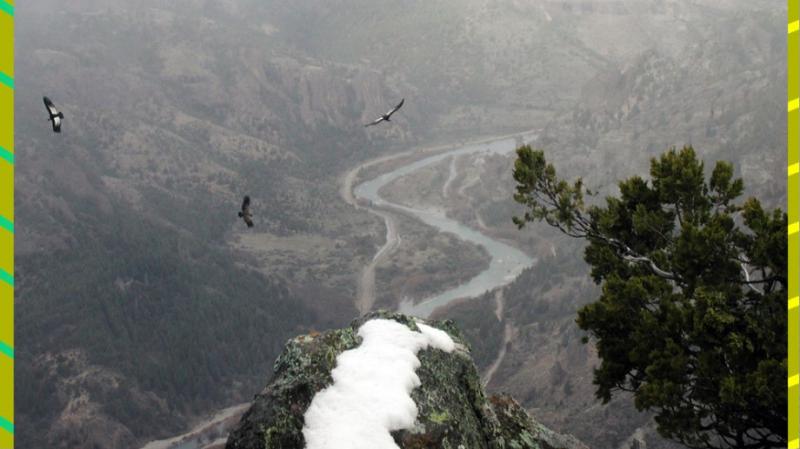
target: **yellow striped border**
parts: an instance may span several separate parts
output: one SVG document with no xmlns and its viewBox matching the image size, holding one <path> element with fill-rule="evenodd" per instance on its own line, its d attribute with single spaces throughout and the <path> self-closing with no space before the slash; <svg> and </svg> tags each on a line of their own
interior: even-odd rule
<svg viewBox="0 0 800 449">
<path fill-rule="evenodd" d="M 788 300 L 788 410 L 788 448 L 800 449 L 800 367 L 798 357 L 800 353 L 800 292 L 798 282 L 800 278 L 800 249 L 798 245 L 800 238 L 800 217 L 798 213 L 800 198 L 800 162 L 799 158 L 800 108 L 800 87 L 798 54 L 800 47 L 800 0 L 788 0 L 788 10 L 787 81 L 788 85 L 787 114 L 788 140 L 787 144 L 788 206 L 788 273 L 789 277 Z"/>
<path fill-rule="evenodd" d="M 14 124 L 14 0 L 0 0 L 0 118 L 0 185 L 0 449 L 14 449 L 14 288 L 14 142 L 13 138 Z"/>
</svg>

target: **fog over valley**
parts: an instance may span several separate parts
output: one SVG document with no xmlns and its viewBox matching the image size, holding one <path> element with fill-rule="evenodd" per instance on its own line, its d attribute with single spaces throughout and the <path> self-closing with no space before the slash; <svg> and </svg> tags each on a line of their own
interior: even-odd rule
<svg viewBox="0 0 800 449">
<path fill-rule="evenodd" d="M 709 176 L 716 160 L 728 160 L 745 185 L 744 197 L 757 196 L 767 208 L 785 207 L 786 77 L 786 4 L 770 0 L 231 0 L 208 1 L 34 0 L 18 3 L 15 11 L 16 265 L 16 440 L 19 447 L 154 449 L 219 449 L 257 394 L 263 393 L 288 339 L 342 328 L 369 311 L 399 311 L 423 318 L 453 320 L 463 334 L 486 394 L 508 393 L 542 425 L 594 449 L 685 448 L 658 434 L 651 412 L 638 412 L 630 394 L 618 394 L 605 404 L 595 397 L 593 371 L 600 363 L 594 343 L 583 344 L 575 313 L 601 294 L 584 259 L 585 241 L 568 237 L 542 222 L 519 229 L 511 220 L 527 211 L 515 200 L 514 149 L 526 143 L 541 150 L 566 180 L 579 178 L 598 195 L 585 201 L 601 204 L 606 195 L 619 195 L 618 180 L 650 174 L 650 160 L 672 147 L 693 146 Z M 53 133 L 41 101 L 44 94 L 65 114 L 60 134 Z M 248 194 L 253 228 L 237 217 Z M 405 99 L 388 121 L 364 127 Z M 402 422 L 417 416 L 408 408 Z"/>
</svg>

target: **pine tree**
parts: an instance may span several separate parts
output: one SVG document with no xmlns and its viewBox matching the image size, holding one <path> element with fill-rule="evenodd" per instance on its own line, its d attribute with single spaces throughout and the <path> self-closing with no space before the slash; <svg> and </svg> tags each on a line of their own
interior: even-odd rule
<svg viewBox="0 0 800 449">
<path fill-rule="evenodd" d="M 513 217 L 520 229 L 528 222 L 543 221 L 571 236 L 588 240 L 584 258 L 591 267 L 591 276 L 602 288 L 601 297 L 578 311 L 577 323 L 595 343 L 602 364 L 594 372 L 595 393 L 605 404 L 616 391 L 632 391 L 638 410 L 654 410 L 659 433 L 693 448 L 775 448 L 787 446 L 787 304 L 787 215 L 780 210 L 765 210 L 756 198 L 737 203 L 745 188 L 741 179 L 734 179 L 732 164 L 718 161 L 706 181 L 703 165 L 691 147 L 670 150 L 651 161 L 649 181 L 637 176 L 619 182 L 619 196 L 606 198 L 604 205 L 585 205 L 594 194 L 585 188 L 580 179 L 571 184 L 557 177 L 555 168 L 546 162 L 543 152 L 524 146 L 518 149 L 513 178 L 518 182 L 515 200 L 528 208 L 523 217 Z"/>
</svg>

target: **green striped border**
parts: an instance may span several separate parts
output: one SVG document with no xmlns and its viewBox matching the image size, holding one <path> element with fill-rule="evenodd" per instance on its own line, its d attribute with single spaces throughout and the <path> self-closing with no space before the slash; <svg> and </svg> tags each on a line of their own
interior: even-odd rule
<svg viewBox="0 0 800 449">
<path fill-rule="evenodd" d="M 0 73 L 0 84 L 2 84 L 9 88 L 14 89 L 14 82 L 13 78 L 1 72 Z"/>
<path fill-rule="evenodd" d="M 14 117 L 14 15 L 15 11 L 14 0 L 0 0 L 0 118 L 0 186 L 0 449 L 14 449 L 14 354 L 14 259 L 13 252 L 14 230 L 14 145 L 13 141 Z"/>
<path fill-rule="evenodd" d="M 13 288 L 14 284 L 14 279 L 13 275 L 9 273 L 2 269 L 0 269 L 0 281 L 4 282 Z"/>
<path fill-rule="evenodd" d="M 14 163 L 14 154 L 11 152 L 0 146 L 0 158 L 1 158 L 12 164 Z"/>
<path fill-rule="evenodd" d="M 4 418 L 0 417 L 0 429 L 2 429 L 12 434 L 14 433 L 14 424 L 10 421 Z"/>
<path fill-rule="evenodd" d="M 15 9 L 13 5 L 4 0 L 0 0 L 0 11 L 1 11 L 12 16 L 13 18 L 14 13 L 14 9 Z"/>
<path fill-rule="evenodd" d="M 788 449 L 800 449 L 800 367 L 798 357 L 800 353 L 800 301 L 798 279 L 800 272 L 800 257 L 798 244 L 800 237 L 800 219 L 798 212 L 800 197 L 800 162 L 798 158 L 800 123 L 800 92 L 798 54 L 800 48 L 800 0 L 788 0 L 787 49 L 787 125 L 788 132 L 787 151 L 788 230 L 788 272 L 789 276 L 788 301 L 788 409 Z"/>
<path fill-rule="evenodd" d="M 13 222 L 9 220 L 2 216 L 0 216 L 0 228 L 2 228 L 9 232 L 14 233 L 14 226 Z"/>
</svg>

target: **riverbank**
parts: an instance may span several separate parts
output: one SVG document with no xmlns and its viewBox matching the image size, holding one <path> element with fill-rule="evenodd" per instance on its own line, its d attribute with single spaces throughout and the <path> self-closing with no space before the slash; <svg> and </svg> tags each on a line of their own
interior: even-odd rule
<svg viewBox="0 0 800 449">
<path fill-rule="evenodd" d="M 376 251 L 375 255 L 369 263 L 363 267 L 357 278 L 357 293 L 354 304 L 361 315 L 371 310 L 375 303 L 375 272 L 376 266 L 389 257 L 400 244 L 400 238 L 397 229 L 396 220 L 390 211 L 377 209 L 372 207 L 363 207 L 358 201 L 354 194 L 354 185 L 357 181 L 362 171 L 389 162 L 404 158 L 410 159 L 405 165 L 411 164 L 426 156 L 430 156 L 453 151 L 469 146 L 475 146 L 507 139 L 520 138 L 538 131 L 539 130 L 527 130 L 504 135 L 484 137 L 456 144 L 445 144 L 414 148 L 403 152 L 379 157 L 364 162 L 344 173 L 340 178 L 340 197 L 348 204 L 357 209 L 365 209 L 377 216 L 382 220 L 387 231 L 385 243 Z"/>
<path fill-rule="evenodd" d="M 415 157 L 413 161 L 395 168 L 353 188 L 352 185 L 361 169 L 415 153 L 408 152 L 376 159 L 360 165 L 346 174 L 343 185 L 343 198 L 355 207 L 364 208 L 382 217 L 388 227 L 394 225 L 391 213 L 398 213 L 413 217 L 434 228 L 454 234 L 463 240 L 480 246 L 487 250 L 491 257 L 489 267 L 467 282 L 429 298 L 415 298 L 404 301 L 400 306 L 400 312 L 427 317 L 433 310 L 459 298 L 476 296 L 510 282 L 525 268 L 536 262 L 517 249 L 449 218 L 439 210 L 416 208 L 390 202 L 378 194 L 379 190 L 394 180 L 452 156 L 458 156 L 476 153 L 497 154 L 506 154 L 515 150 L 520 139 L 531 136 L 533 131 L 506 136 L 480 140 L 466 145 L 452 146 L 444 149 L 436 148 L 427 152 L 419 151 L 415 155 L 426 155 L 427 157 Z M 368 289 L 360 288 L 361 295 L 357 300 L 361 307 L 374 304 L 374 297 L 370 298 Z M 396 240 L 388 240 L 378 252 L 383 257 L 388 257 L 397 244 Z M 374 263 L 364 269 L 374 269 Z"/>
</svg>

